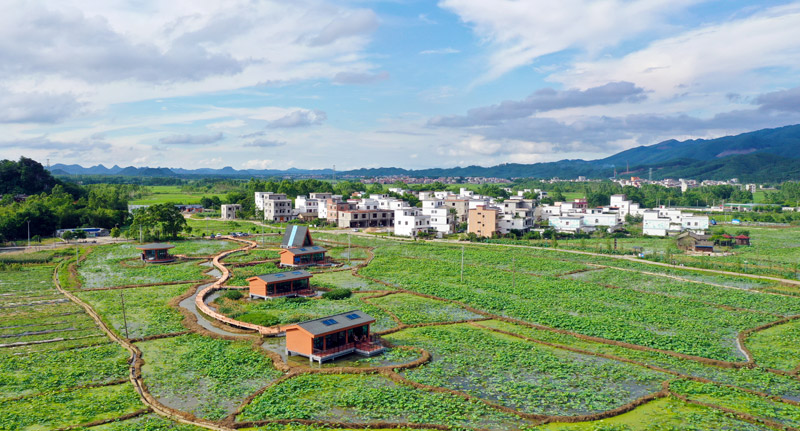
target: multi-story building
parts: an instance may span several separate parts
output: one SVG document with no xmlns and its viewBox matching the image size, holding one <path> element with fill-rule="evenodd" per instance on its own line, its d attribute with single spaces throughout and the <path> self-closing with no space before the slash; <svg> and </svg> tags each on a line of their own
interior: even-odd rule
<svg viewBox="0 0 800 431">
<path fill-rule="evenodd" d="M 318 215 L 319 211 L 320 199 L 312 198 L 301 195 L 295 199 L 295 207 L 293 213 L 296 215 L 310 213 L 314 213 Z"/>
<path fill-rule="evenodd" d="M 225 205 L 221 205 L 221 219 L 232 220 L 237 218 L 237 212 L 241 210 L 241 204 L 227 204 Z"/>
<path fill-rule="evenodd" d="M 255 195 L 256 203 L 256 207 L 259 208 L 259 201 L 264 213 L 264 219 L 271 222 L 285 222 L 294 219 L 291 200 L 287 199 L 286 195 L 284 194 L 268 192 L 256 192 Z"/>
<path fill-rule="evenodd" d="M 466 222 L 468 218 L 469 204 L 469 199 L 464 198 L 460 197 L 451 196 L 445 199 L 445 205 L 449 209 L 455 209 L 456 213 L 455 218 L 455 223 L 461 223 Z"/>
<path fill-rule="evenodd" d="M 468 215 L 468 232 L 473 233 L 480 237 L 491 237 L 494 233 L 498 231 L 498 222 L 501 212 L 499 208 L 493 207 L 489 207 L 485 205 L 479 205 L 474 208 L 470 208 Z"/>
<path fill-rule="evenodd" d="M 524 199 L 520 197 L 515 197 L 505 200 L 504 202 L 496 204 L 500 209 L 502 213 L 498 223 L 498 230 L 504 234 L 508 233 L 513 230 L 523 232 L 527 232 L 533 227 L 534 221 L 534 214 L 535 202 L 530 199 Z"/>
<path fill-rule="evenodd" d="M 328 217 L 328 207 L 329 203 L 334 202 L 342 202 L 342 195 L 332 195 L 325 199 L 320 201 L 318 205 L 318 218 L 329 220 Z M 315 194 L 311 194 L 312 196 Z"/>
<path fill-rule="evenodd" d="M 394 211 L 377 209 L 369 210 L 363 210 L 354 209 L 350 210 L 338 210 L 337 226 L 341 228 L 358 228 L 381 227 L 389 227 L 393 226 L 394 220 Z M 329 215 L 330 217 L 330 208 Z"/>
<path fill-rule="evenodd" d="M 423 214 L 421 208 L 411 207 L 405 207 L 394 210 L 394 234 L 400 236 L 409 236 L 413 237 L 418 235 L 421 231 L 427 231 L 431 229 L 430 216 Z"/>
<path fill-rule="evenodd" d="M 430 221 L 431 227 L 444 234 L 452 233 L 452 226 L 454 218 L 449 212 L 449 208 L 445 205 L 445 201 L 441 199 L 427 199 L 422 201 L 422 213 L 425 215 L 430 216 Z"/>
<path fill-rule="evenodd" d="M 644 211 L 643 218 L 643 234 L 655 236 L 665 236 L 669 234 L 676 234 L 685 231 L 690 231 L 695 233 L 702 234 L 709 228 L 709 221 L 708 216 L 689 213 L 685 213 L 679 210 L 670 209 L 661 207 L 657 209 Z"/>
<path fill-rule="evenodd" d="M 338 223 L 339 217 L 339 212 L 346 211 L 355 209 L 355 205 L 348 202 L 341 201 L 341 196 L 338 201 L 332 198 L 327 200 L 326 203 L 325 219 L 329 222 L 334 223 Z"/>
</svg>

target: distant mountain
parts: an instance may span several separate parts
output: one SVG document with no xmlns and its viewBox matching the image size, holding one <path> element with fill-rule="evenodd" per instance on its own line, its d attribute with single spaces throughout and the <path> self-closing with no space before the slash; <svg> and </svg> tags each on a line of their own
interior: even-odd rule
<svg viewBox="0 0 800 431">
<path fill-rule="evenodd" d="M 682 141 L 670 140 L 653 145 L 636 147 L 597 161 L 599 163 L 618 166 L 652 164 L 662 164 L 678 159 L 688 159 L 706 161 L 737 155 L 744 155 L 758 153 L 766 153 L 788 158 L 797 158 L 800 147 L 800 124 L 773 129 L 765 129 L 733 136 L 729 136 L 708 140 L 703 139 Z"/>
<path fill-rule="evenodd" d="M 766 129 L 708 140 L 703 139 L 682 141 L 669 140 L 652 145 L 633 148 L 602 159 L 589 161 L 581 160 L 565 160 L 547 163 L 521 164 L 510 163 L 489 167 L 475 166 L 410 170 L 394 167 L 361 169 L 337 172 L 337 176 L 375 177 L 382 176 L 438 177 L 564 178 L 568 179 L 584 176 L 588 178 L 607 178 L 612 176 L 615 168 L 619 174 L 629 165 L 630 171 L 626 176 L 635 175 L 647 177 L 652 167 L 654 179 L 662 178 L 725 179 L 736 177 L 743 181 L 780 181 L 800 178 L 800 124 L 772 129 Z M 237 170 L 228 166 L 220 169 L 204 168 L 195 169 L 165 168 L 106 167 L 101 165 L 84 168 L 78 165 L 55 164 L 50 168 L 54 175 L 104 175 L 160 177 L 220 177 L 239 178 L 285 176 L 332 176 L 332 169 L 308 170 L 293 168 L 283 170 L 272 169 L 260 170 L 251 169 Z"/>
</svg>

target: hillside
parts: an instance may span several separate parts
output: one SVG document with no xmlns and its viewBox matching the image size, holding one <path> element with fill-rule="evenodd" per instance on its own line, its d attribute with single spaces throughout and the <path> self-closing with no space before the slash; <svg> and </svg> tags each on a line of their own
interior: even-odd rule
<svg viewBox="0 0 800 431">
<path fill-rule="evenodd" d="M 800 179 L 800 161 L 797 150 L 800 146 L 800 124 L 773 129 L 767 129 L 714 139 L 681 141 L 669 140 L 652 145 L 633 148 L 602 159 L 589 161 L 581 160 L 563 160 L 555 162 L 528 164 L 508 163 L 490 167 L 476 166 L 412 170 L 395 167 L 361 169 L 339 172 L 339 176 L 373 177 L 399 175 L 415 177 L 488 177 L 511 178 L 525 177 L 540 178 L 575 178 L 579 176 L 590 178 L 607 178 L 612 176 L 615 168 L 619 174 L 629 165 L 631 174 L 647 176 L 651 167 L 655 178 L 727 179 L 735 176 L 744 181 L 762 182 Z M 121 168 L 117 166 L 110 168 L 100 165 L 84 168 L 78 165 L 55 164 L 51 169 L 54 174 L 83 175 L 106 175 L 148 177 L 218 177 L 239 178 L 285 176 L 331 176 L 334 172 L 329 169 L 238 170 L 228 167 L 219 169 L 203 168 L 199 169 L 132 167 Z"/>
</svg>

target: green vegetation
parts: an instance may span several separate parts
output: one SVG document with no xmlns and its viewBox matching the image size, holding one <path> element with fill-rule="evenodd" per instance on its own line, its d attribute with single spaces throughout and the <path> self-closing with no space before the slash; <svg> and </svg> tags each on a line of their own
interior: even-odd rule
<svg viewBox="0 0 800 431">
<path fill-rule="evenodd" d="M 273 262 L 268 263 L 265 263 L 242 267 L 230 268 L 232 275 L 226 284 L 233 286 L 249 286 L 248 278 L 261 275 L 294 270 L 291 268 L 283 268 L 279 267 Z"/>
<path fill-rule="evenodd" d="M 201 431 L 206 429 L 184 424 L 170 421 L 154 414 L 150 414 L 127 420 L 115 422 L 90 428 L 86 431 L 127 431 L 131 430 L 146 431 Z"/>
<path fill-rule="evenodd" d="M 553 423 L 534 428 L 538 430 L 559 431 L 649 431 L 653 430 L 720 431 L 736 430 L 745 431 L 761 431 L 771 429 L 765 427 L 738 420 L 725 413 L 702 406 L 686 403 L 674 398 L 670 397 L 656 400 L 639 407 L 630 412 L 608 419 L 570 424 L 560 423 Z"/>
<path fill-rule="evenodd" d="M 668 380 L 670 376 L 643 368 L 592 356 L 577 354 L 540 345 L 506 335 L 472 327 L 454 326 L 417 328 L 402 331 L 386 337 L 394 344 L 421 347 L 431 352 L 435 359 L 432 363 L 403 373 L 409 379 L 428 385 L 441 386 L 466 392 L 472 395 L 530 413 L 558 415 L 574 415 L 594 413 L 612 409 L 659 390 L 663 381 Z"/>
<path fill-rule="evenodd" d="M 690 400 L 697 401 L 750 414 L 757 417 L 777 422 L 783 425 L 794 427 L 800 426 L 800 407 L 790 404 L 771 400 L 736 389 L 721 387 L 717 385 L 684 380 L 678 380 L 670 384 L 670 390 L 685 396 Z"/>
<path fill-rule="evenodd" d="M 513 429 L 525 424 L 525 421 L 514 416 L 494 410 L 477 401 L 468 401 L 452 395 L 428 392 L 392 382 L 380 376 L 364 375 L 301 375 L 271 387 L 245 408 L 238 420 L 283 419 L 313 419 L 349 422 L 367 422 L 376 420 L 401 423 L 444 424 L 457 427 L 470 426 L 502 430 Z"/>
<path fill-rule="evenodd" d="M 136 249 L 134 244 L 125 243 L 96 247 L 86 260 L 79 265 L 78 271 L 84 288 L 94 288 L 126 285 L 199 280 L 204 278 L 203 272 L 208 269 L 198 265 L 199 261 L 189 261 L 166 264 L 150 264 L 142 262 L 139 258 L 140 252 Z"/>
<path fill-rule="evenodd" d="M 139 399 L 138 395 L 130 384 L 119 385 L 44 394 L 21 399 L 4 402 L 0 414 L 0 429 L 7 430 L 34 430 L 58 428 L 121 416 L 144 408 Z"/>
<path fill-rule="evenodd" d="M 327 292 L 324 292 L 322 295 L 323 299 L 332 300 L 340 300 L 350 298 L 352 295 L 352 291 L 348 289 L 344 288 L 337 288 Z"/>
<path fill-rule="evenodd" d="M 244 263 L 257 261 L 272 260 L 278 259 L 280 256 L 277 250 L 267 249 L 254 249 L 247 252 L 238 252 L 225 257 L 223 261 L 227 264 Z M 253 237 L 252 240 L 260 243 L 261 238 Z"/>
<path fill-rule="evenodd" d="M 234 342 L 203 337 L 193 334 L 138 343 L 145 359 L 145 365 L 142 370 L 144 380 L 153 394 L 168 406 L 191 412 L 195 415 L 211 419 L 221 419 L 233 411 L 245 397 L 280 376 L 267 356 L 254 350 L 249 342 Z"/>
<path fill-rule="evenodd" d="M 375 318 L 377 322 L 372 326 L 376 330 L 390 329 L 397 324 L 381 309 L 361 300 L 364 295 L 356 293 L 349 298 L 339 300 L 296 298 L 280 298 L 268 300 L 255 299 L 251 300 L 246 298 L 238 301 L 233 301 L 225 299 L 218 303 L 220 312 L 230 317 L 238 319 L 256 313 L 265 313 L 278 319 L 278 323 L 282 324 L 295 323 L 349 311 L 359 309 Z"/>
<path fill-rule="evenodd" d="M 123 298 L 125 303 L 125 316 L 127 320 L 127 333 L 129 338 L 139 338 L 154 335 L 186 331 L 181 322 L 183 318 L 180 312 L 168 304 L 171 299 L 184 293 L 193 285 L 189 284 L 180 284 L 176 285 L 141 287 L 129 289 L 92 291 L 88 292 L 79 292 L 75 294 L 91 305 L 103 318 L 108 325 L 115 330 L 117 334 L 124 337 L 126 333 L 122 311 L 122 304 Z"/>
<path fill-rule="evenodd" d="M 794 321 L 763 330 L 750 335 L 746 341 L 746 345 L 751 351 L 755 360 L 760 366 L 789 371 L 800 369 L 800 320 L 794 320 Z"/>
<path fill-rule="evenodd" d="M 403 323 L 411 325 L 415 324 L 424 323 L 458 321 L 474 319 L 484 317 L 469 311 L 457 305 L 409 294 L 399 293 L 377 298 L 369 299 L 369 302 L 381 308 L 391 310 Z"/>
<path fill-rule="evenodd" d="M 349 289 L 354 291 L 367 290 L 371 291 L 376 290 L 392 290 L 392 288 L 386 286 L 367 279 L 355 276 L 349 271 L 338 271 L 334 272 L 315 273 L 312 279 L 314 285 L 332 288 L 340 287 Z"/>
</svg>

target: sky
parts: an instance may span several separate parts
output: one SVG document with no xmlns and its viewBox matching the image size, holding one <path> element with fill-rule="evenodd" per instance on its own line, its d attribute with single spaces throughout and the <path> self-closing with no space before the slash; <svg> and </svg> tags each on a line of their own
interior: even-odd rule
<svg viewBox="0 0 800 431">
<path fill-rule="evenodd" d="M 670 139 L 710 138 L 800 123 L 800 1 L 686 0 L 461 0 L 420 1 L 236 0 L 101 0 L 5 1 L 0 23 L 0 159 L 30 157 L 45 163 L 193 168 L 286 169 L 401 167 L 410 169 L 602 158 L 626 149 Z"/>
</svg>

